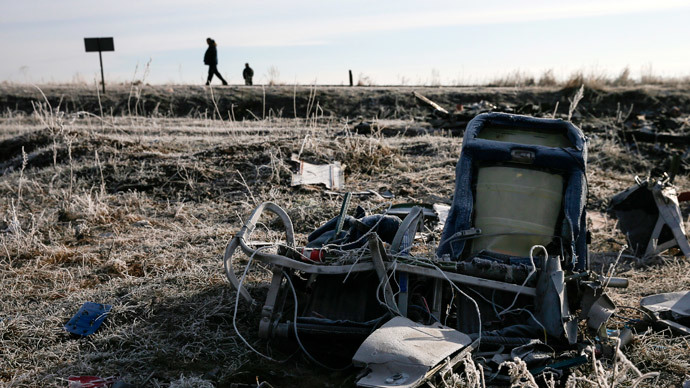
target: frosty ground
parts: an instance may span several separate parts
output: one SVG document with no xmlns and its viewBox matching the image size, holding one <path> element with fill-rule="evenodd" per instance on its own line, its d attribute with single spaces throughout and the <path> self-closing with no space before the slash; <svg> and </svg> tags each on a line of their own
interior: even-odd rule
<svg viewBox="0 0 690 388">
<path fill-rule="evenodd" d="M 144 386 L 222 386 L 268 380 L 273 386 L 353 386 L 355 369 L 335 373 L 313 366 L 297 352 L 283 365 L 264 360 L 247 349 L 232 327 L 235 293 L 223 275 L 221 257 L 225 244 L 256 204 L 270 200 L 287 210 L 303 243 L 308 233 L 338 213 L 342 198 L 316 186 L 290 187 L 292 153 L 311 163 L 338 161 L 346 165 L 346 191 L 388 190 L 396 195 L 392 202 L 448 203 L 452 194 L 455 166 L 463 139 L 451 131 L 432 131 L 388 136 L 385 128 L 424 128 L 428 111 L 408 94 L 413 88 L 341 88 L 232 88 L 211 93 L 209 89 L 184 87 L 172 92 L 164 87 L 123 87 L 106 96 L 97 96 L 95 88 L 44 87 L 45 98 L 32 87 L 3 87 L 0 127 L 0 293 L 0 386 L 25 387 L 65 386 L 68 375 L 120 376 L 123 380 Z M 589 134 L 589 226 L 594 236 L 590 247 L 596 271 L 608 270 L 625 239 L 605 212 L 609 196 L 633 184 L 635 175 L 645 176 L 654 168 L 667 169 L 669 155 L 686 151 L 665 144 L 622 142 L 617 131 L 642 115 L 679 108 L 674 134 L 690 130 L 687 93 L 671 88 L 617 90 L 588 90 L 572 120 Z M 672 253 L 644 261 L 624 256 L 615 273 L 631 280 L 630 288 L 609 291 L 619 306 L 637 307 L 640 296 L 690 288 L 690 262 Z M 540 116 L 566 117 L 573 90 L 491 88 L 466 90 L 434 88 L 424 91 L 448 107 L 486 100 L 498 105 Z M 679 386 L 690 369 L 690 344 L 688 340 L 652 331 L 640 334 L 625 353 L 644 372 L 659 371 L 668 386 Z M 84 339 L 73 338 L 62 327 L 85 301 L 111 304 L 114 308 L 99 331 Z M 240 302 L 236 327 L 257 348 L 280 357 L 291 354 L 291 349 L 278 348 L 256 337 L 258 311 Z M 268 270 L 257 266 L 252 270 L 251 285 L 258 296 L 267 285 Z M 388 203 L 375 197 L 362 197 L 355 202 L 373 213 L 384 211 Z M 682 192 L 690 187 L 685 161 L 675 183 Z M 642 318 L 636 310 L 622 308 L 613 326 L 630 318 Z M 354 126 L 363 121 L 377 124 L 367 134 L 357 133 Z M 577 373 L 591 375 L 591 365 L 584 365 Z M 278 233 L 265 232 L 262 238 L 277 239 Z M 266 231 L 274 221 L 266 219 Z"/>
</svg>

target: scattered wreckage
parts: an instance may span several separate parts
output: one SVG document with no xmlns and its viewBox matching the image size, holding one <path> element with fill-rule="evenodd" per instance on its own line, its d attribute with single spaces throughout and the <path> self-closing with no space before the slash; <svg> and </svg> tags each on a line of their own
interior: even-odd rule
<svg viewBox="0 0 690 388">
<path fill-rule="evenodd" d="M 608 212 L 618 220 L 617 226 L 626 237 L 629 246 L 637 257 L 644 259 L 658 255 L 672 248 L 676 248 L 685 258 L 690 258 L 690 248 L 683 223 L 683 219 L 679 205 L 679 200 L 687 200 L 687 193 L 678 194 L 671 182 L 673 177 L 663 172 L 659 178 L 650 177 L 645 179 L 635 177 L 636 184 L 611 198 Z M 676 334 L 686 336 L 690 335 L 690 290 L 673 292 L 646 296 L 640 300 L 640 307 L 651 319 L 651 323 L 667 329 Z"/>
<path fill-rule="evenodd" d="M 646 257 L 659 254 L 670 248 L 677 247 L 686 257 L 690 258 L 690 245 L 687 239 L 679 206 L 678 194 L 675 189 L 670 183 L 671 179 L 666 173 L 659 178 L 652 178 L 642 179 L 635 176 L 636 184 L 613 197 L 610 202 L 609 211 L 618 221 L 618 227 L 626 237 L 629 245 L 637 256 Z"/>
<path fill-rule="evenodd" d="M 588 362 L 595 349 L 607 348 L 624 359 L 619 347 L 631 333 L 606 331 L 606 322 L 617 309 L 605 292 L 606 287 L 627 287 L 626 279 L 602 277 L 589 271 L 586 219 L 586 171 L 587 141 L 581 130 L 567 121 L 489 112 L 475 117 L 467 126 L 457 167 L 454 197 L 435 251 L 414 238 L 425 228 L 425 216 L 431 210 L 420 207 L 407 208 L 404 212 L 367 215 L 360 206 L 349 216 L 350 195 L 345 196 L 340 213 L 310 234 L 306 246 L 297 246 L 291 218 L 281 207 L 268 201 L 258 206 L 227 245 L 224 256 L 225 275 L 237 290 L 236 306 L 241 298 L 253 305 L 262 304 L 258 335 L 268 339 L 287 339 L 296 343 L 314 363 L 331 368 L 353 365 L 362 368 L 356 384 L 363 387 L 397 387 L 438 386 L 479 365 L 483 381 L 495 383 L 510 382 L 504 362 L 519 359 L 536 379 L 560 379 L 567 375 L 569 368 Z M 273 276 L 263 303 L 255 299 L 245 286 L 247 271 L 254 260 L 269 266 Z M 284 227 L 285 241 L 271 245 L 252 242 L 252 235 L 264 214 L 279 217 Z M 249 259 L 243 272 L 237 270 L 233 256 L 238 247 Z M 648 310 L 659 312 L 649 303 Z"/>
</svg>

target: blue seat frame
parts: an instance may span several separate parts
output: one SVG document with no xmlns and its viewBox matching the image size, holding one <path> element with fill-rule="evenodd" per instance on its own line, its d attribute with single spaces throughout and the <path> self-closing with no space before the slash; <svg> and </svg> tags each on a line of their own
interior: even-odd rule
<svg viewBox="0 0 690 388">
<path fill-rule="evenodd" d="M 455 192 L 452 205 L 444 227 L 441 242 L 437 250 L 438 258 L 448 254 L 452 260 L 460 260 L 467 241 L 462 238 L 453 238 L 460 232 L 472 229 L 474 198 L 473 188 L 476 178 L 475 173 L 477 164 L 515 164 L 515 150 L 524 156 L 524 150 L 533 157 L 529 167 L 549 170 L 563 175 L 565 179 L 565 187 L 563 201 L 563 219 L 560 230 L 554 232 L 561 238 L 569 259 L 565 269 L 582 271 L 588 269 L 587 246 L 586 215 L 585 207 L 587 196 L 586 161 L 587 157 L 587 140 L 582 131 L 571 123 L 560 119 L 548 119 L 501 113 L 487 113 L 476 116 L 468 125 L 464 135 L 461 154 L 456 167 Z M 571 143 L 571 147 L 553 147 L 505 142 L 479 138 L 480 131 L 490 126 L 509 127 L 534 131 L 555 131 L 565 134 Z"/>
</svg>

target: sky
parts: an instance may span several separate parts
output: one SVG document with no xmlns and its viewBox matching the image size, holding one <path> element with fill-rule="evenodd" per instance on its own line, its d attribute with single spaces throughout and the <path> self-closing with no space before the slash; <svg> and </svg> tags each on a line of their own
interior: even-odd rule
<svg viewBox="0 0 690 388">
<path fill-rule="evenodd" d="M 255 70 L 254 84 L 277 82 L 287 84 L 348 84 L 348 70 L 352 70 L 356 81 L 380 85 L 399 84 L 433 84 L 462 85 L 482 83 L 518 72 L 539 76 L 549 69 L 560 79 L 576 71 L 614 77 L 628 66 L 633 77 L 650 72 L 657 76 L 678 77 L 690 76 L 690 0 L 601 0 L 565 1 L 553 0 L 437 1 L 383 0 L 275 0 L 235 1 L 130 0 L 110 1 L 0 0 L 0 81 L 20 83 L 94 83 L 100 76 L 98 53 L 85 53 L 83 37 L 114 37 L 115 52 L 103 52 L 105 78 L 108 83 L 138 80 L 153 84 L 204 84 L 208 68 L 202 63 L 208 36 L 218 43 L 219 70 L 230 83 L 243 83 L 241 75 L 245 61 Z"/>
</svg>

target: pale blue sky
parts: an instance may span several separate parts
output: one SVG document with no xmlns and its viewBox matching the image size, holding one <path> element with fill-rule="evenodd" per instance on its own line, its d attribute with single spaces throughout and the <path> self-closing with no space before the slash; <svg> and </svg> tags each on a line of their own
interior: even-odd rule
<svg viewBox="0 0 690 388">
<path fill-rule="evenodd" d="M 231 83 L 240 83 L 243 64 L 248 61 L 255 70 L 255 83 L 267 82 L 271 66 L 279 72 L 279 82 L 290 83 L 347 84 L 347 70 L 352 68 L 356 81 L 362 73 L 377 84 L 428 83 L 437 78 L 444 84 L 468 84 L 484 82 L 518 70 L 538 76 L 550 68 L 561 78 L 576 70 L 615 75 L 628 65 L 634 77 L 651 66 L 655 74 L 666 76 L 690 76 L 690 0 L 591 0 L 578 2 L 549 0 L 446 1 L 372 0 L 331 1 L 325 0 L 193 1 L 171 0 L 110 1 L 0 0 L 0 50 L 0 81 L 23 82 L 68 82 L 76 80 L 91 82 L 99 75 L 98 54 L 84 52 L 83 37 L 114 36 L 116 52 L 103 53 L 106 80 L 114 83 L 131 80 L 138 65 L 137 78 L 141 78 L 146 63 L 151 61 L 146 81 L 152 83 L 204 83 L 207 68 L 202 64 L 206 36 L 218 41 L 219 69 Z"/>
</svg>

